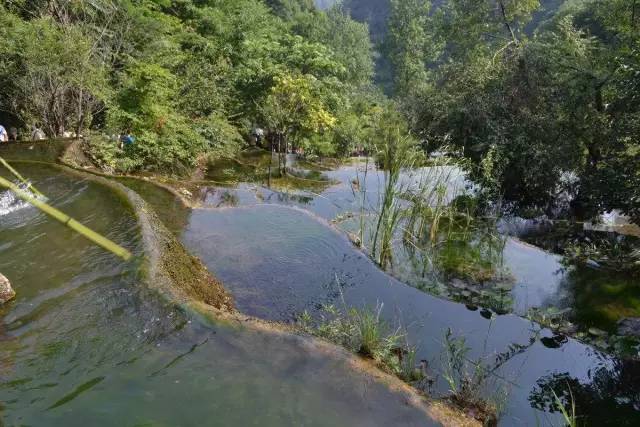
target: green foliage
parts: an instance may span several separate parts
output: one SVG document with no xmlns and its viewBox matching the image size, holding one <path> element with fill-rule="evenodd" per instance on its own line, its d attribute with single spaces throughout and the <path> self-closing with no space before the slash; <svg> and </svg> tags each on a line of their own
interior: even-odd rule
<svg viewBox="0 0 640 427">
<path fill-rule="evenodd" d="M 576 408 L 575 401 L 572 394 L 570 388 L 569 391 L 571 398 L 570 407 L 569 409 L 553 389 L 552 391 L 556 405 L 559 409 L 565 422 L 567 427 L 577 427 L 578 425 L 576 413 Z"/>
<path fill-rule="evenodd" d="M 427 84 L 427 63 L 434 55 L 431 51 L 437 48 L 428 33 L 429 17 L 431 6 L 431 2 L 427 0 L 390 0 L 391 14 L 389 20 L 389 30 L 386 42 L 386 50 L 393 65 L 395 85 L 395 93 L 401 97 L 406 97 L 414 93 L 422 91 L 422 86 Z"/>
<path fill-rule="evenodd" d="M 99 54 L 93 47 L 91 38 L 86 35 L 83 26 L 74 24 L 63 26 L 48 17 L 39 18 L 26 22 L 0 8 L 0 36 L 3 42 L 0 48 L 0 55 L 3 59 L 0 68 L 0 84 L 2 84 L 1 108 L 19 117 L 25 125 L 39 124 L 50 137 L 60 136 L 67 130 L 81 130 L 110 95 L 110 90 L 107 84 L 107 70 L 100 61 Z"/>
<path fill-rule="evenodd" d="M 640 128 L 640 106 L 637 95 L 639 86 L 638 18 L 631 2 L 612 0 L 570 2 L 538 29 L 534 37 L 528 37 L 526 29 L 533 16 L 541 14 L 538 0 L 480 1 L 451 0 L 443 4 L 430 15 L 404 10 L 405 2 L 391 3 L 390 43 L 395 72 L 402 90 L 401 105 L 416 133 L 422 137 L 430 150 L 445 145 L 455 145 L 470 162 L 467 166 L 470 178 L 480 184 L 483 198 L 502 204 L 503 209 L 519 212 L 528 211 L 587 219 L 612 209 L 619 209 L 640 222 L 640 146 L 637 138 Z M 412 10 L 421 11 L 419 1 L 413 0 Z"/>
<path fill-rule="evenodd" d="M 469 357 L 470 350 L 463 337 L 455 337 L 450 329 L 445 334 L 444 340 L 443 375 L 448 385 L 452 400 L 464 408 L 468 408 L 476 413 L 476 418 L 481 419 L 487 425 L 495 425 L 500 412 L 501 402 L 503 391 L 495 388 L 491 392 L 487 389 L 491 382 L 494 368 L 487 364 L 481 359 L 472 361 Z"/>
<path fill-rule="evenodd" d="M 131 0 L 78 2 L 54 0 L 29 2 L 30 14 L 17 2 L 10 2 L 0 10 L 0 35 L 3 41 L 0 51 L 1 108 L 14 114 L 18 125 L 25 127 L 38 123 L 52 137 L 69 130 L 80 133 L 90 128 L 92 132 L 113 135 L 131 133 L 137 141 L 124 148 L 93 143 L 87 144 L 89 155 L 108 168 L 131 172 L 144 169 L 176 174 L 187 173 L 203 155 L 230 156 L 242 146 L 252 127 L 273 124 L 273 111 L 279 101 L 290 101 L 284 108 L 292 117 L 279 116 L 278 131 L 320 153 L 336 153 L 331 131 L 338 113 L 345 114 L 351 109 L 346 97 L 358 87 L 366 87 L 371 77 L 371 51 L 366 26 L 356 23 L 338 9 L 327 13 L 316 11 L 311 0 L 223 0 L 135 1 Z"/>
<path fill-rule="evenodd" d="M 391 329 L 387 323 L 381 319 L 383 304 L 378 304 L 375 309 L 367 308 L 360 309 L 352 308 L 341 312 L 333 306 L 325 306 L 322 318 L 316 323 L 307 312 L 303 313 L 298 322 L 302 329 L 308 333 L 321 337 L 344 347 L 367 358 L 371 358 L 383 367 L 407 382 L 421 381 L 425 375 L 416 367 L 416 349 L 403 342 L 405 335 L 400 328 Z"/>
<path fill-rule="evenodd" d="M 314 8 L 313 0 L 266 0 L 267 5 L 269 5 L 277 15 L 288 20 L 295 18 L 299 14 L 313 10 Z"/>
<path fill-rule="evenodd" d="M 368 26 L 354 21 L 350 18 L 348 14 L 339 4 L 324 13 L 310 13 L 299 15 L 293 28 L 296 33 L 316 42 L 328 46 L 333 52 L 337 61 L 345 66 L 345 81 L 355 86 L 360 86 L 369 84 L 373 75 L 373 55 Z"/>
</svg>

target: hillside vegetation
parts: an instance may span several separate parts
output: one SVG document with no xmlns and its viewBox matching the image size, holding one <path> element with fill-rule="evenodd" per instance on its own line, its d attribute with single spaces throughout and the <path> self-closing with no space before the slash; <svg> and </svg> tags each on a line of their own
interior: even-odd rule
<svg viewBox="0 0 640 427">
<path fill-rule="evenodd" d="M 363 115 L 376 101 L 369 84 L 372 76 L 372 58 L 367 26 L 356 22 L 337 9 L 327 13 L 315 10 L 312 1 L 261 0 L 71 0 L 20 0 L 0 4 L 0 88 L 0 110 L 9 113 L 9 123 L 28 133 L 32 125 L 41 127 L 50 138 L 72 133 L 133 134 L 137 141 L 122 152 L 114 142 L 95 138 L 90 152 L 103 167 L 122 171 L 153 170 L 176 174 L 188 172 L 201 155 L 231 154 L 243 145 L 256 124 L 295 140 L 309 152 L 320 151 L 335 154 L 346 132 L 354 132 L 354 114 Z"/>
<path fill-rule="evenodd" d="M 617 208 L 640 221 L 640 52 L 640 4 L 626 0 L 575 0 L 562 3 L 533 0 L 489 0 L 477 2 L 454 0 L 444 2 L 435 11 L 427 0 L 392 0 L 385 47 L 392 65 L 394 93 L 416 136 L 432 149 L 445 147 L 468 160 L 466 164 L 470 177 L 481 186 L 485 200 L 522 215 L 570 216 L 583 219 Z M 542 3 L 556 7 L 555 13 L 544 9 Z"/>
<path fill-rule="evenodd" d="M 410 135 L 410 139 L 425 152 L 446 151 L 461 159 L 469 177 L 479 185 L 482 203 L 522 215 L 589 219 L 611 209 L 620 209 L 635 221 L 640 221 L 640 99 L 640 55 L 639 46 L 640 7 L 637 0 L 345 0 L 322 12 L 309 0 L 14 0 L 0 5 L 0 96 L 1 117 L 28 133 L 32 125 L 40 126 L 50 138 L 68 134 L 102 135 L 91 139 L 86 151 L 103 168 L 126 172 L 148 170 L 172 174 L 188 174 L 203 157 L 231 156 L 247 142 L 256 126 L 265 129 L 266 141 L 283 151 L 295 149 L 313 155 L 343 156 L 365 150 L 372 154 L 390 126 Z M 137 142 L 122 148 L 105 136 L 131 133 Z M 379 60 L 375 77 L 373 56 Z"/>
</svg>

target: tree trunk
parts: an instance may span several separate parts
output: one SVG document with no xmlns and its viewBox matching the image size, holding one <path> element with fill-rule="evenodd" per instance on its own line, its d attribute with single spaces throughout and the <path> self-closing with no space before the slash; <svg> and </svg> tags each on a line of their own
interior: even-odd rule
<svg viewBox="0 0 640 427">
<path fill-rule="evenodd" d="M 76 134 L 75 139 L 79 139 L 84 124 L 85 116 L 83 101 L 84 101 L 84 91 L 81 89 L 79 89 L 78 104 L 78 122 L 76 128 Z"/>
<path fill-rule="evenodd" d="M 278 169 L 279 175 L 281 172 L 281 142 L 282 136 L 281 138 L 281 133 L 278 133 L 278 149 L 277 147 L 278 155 Z"/>
<path fill-rule="evenodd" d="M 282 154 L 281 152 L 282 160 L 282 168 L 281 173 L 282 177 L 287 175 L 286 166 L 287 146 L 287 139 L 284 133 L 283 134 L 283 141 L 284 149 Z"/>
<path fill-rule="evenodd" d="M 503 1 L 499 1 L 500 9 L 501 7 L 501 12 L 503 19 L 504 24 L 509 32 L 512 38 L 513 42 L 517 45 L 518 41 L 512 28 L 507 19 L 505 8 Z"/>
<path fill-rule="evenodd" d="M 268 139 L 270 140 L 269 155 L 268 175 L 268 186 L 270 189 L 271 185 L 272 167 L 273 143 L 273 138 L 271 137 Z"/>
</svg>

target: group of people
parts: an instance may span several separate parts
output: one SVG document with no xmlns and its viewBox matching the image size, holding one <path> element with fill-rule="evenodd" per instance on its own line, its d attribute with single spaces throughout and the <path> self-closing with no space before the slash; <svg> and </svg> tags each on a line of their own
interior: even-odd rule
<svg viewBox="0 0 640 427">
<path fill-rule="evenodd" d="M 14 127 L 10 127 L 8 132 L 4 126 L 0 125 L 0 143 L 3 143 L 11 141 L 18 141 L 18 130 Z M 41 129 L 34 125 L 31 132 L 30 139 L 32 141 L 42 140 L 46 139 L 46 135 Z"/>
</svg>

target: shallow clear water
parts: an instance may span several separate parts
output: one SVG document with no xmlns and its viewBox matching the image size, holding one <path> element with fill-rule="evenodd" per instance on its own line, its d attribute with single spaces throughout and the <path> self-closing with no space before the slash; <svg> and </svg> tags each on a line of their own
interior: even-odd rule
<svg viewBox="0 0 640 427">
<path fill-rule="evenodd" d="M 561 261 L 561 257 L 524 243 L 515 238 L 505 237 L 505 244 L 499 259 L 498 268 L 511 278 L 504 285 L 510 289 L 504 302 L 492 295 L 490 306 L 525 316 L 529 309 L 555 307 L 559 309 L 572 308 L 567 317 L 584 330 L 594 326 L 614 333 L 616 322 L 623 317 L 640 317 L 640 287 L 636 278 L 620 277 L 603 270 L 596 271 L 587 267 L 566 268 Z M 364 186 L 364 161 L 324 171 L 322 176 L 332 184 L 322 190 L 300 188 L 283 191 L 270 190 L 258 184 L 241 183 L 230 187 L 207 187 L 202 189 L 199 195 L 201 204 L 206 207 L 237 207 L 273 204 L 297 207 L 308 211 L 329 222 L 349 212 L 357 215 L 361 208 L 361 195 L 353 185 L 356 180 Z M 450 287 L 444 286 L 441 272 L 432 266 L 425 276 L 424 260 L 418 259 L 399 243 L 395 245 L 397 264 L 389 268 L 390 273 L 404 282 L 456 300 L 469 301 Z M 420 178 L 420 173 L 426 173 L 430 179 L 447 183 L 449 201 L 455 195 L 465 191 L 469 184 L 460 170 L 451 166 L 437 167 L 435 172 L 427 169 L 403 176 L 403 180 L 410 185 Z M 370 163 L 367 173 L 365 211 L 373 211 L 377 209 L 384 183 L 384 175 Z M 358 228 L 356 219 L 339 224 L 342 229 L 354 231 Z M 474 292 L 483 288 L 472 283 L 467 288 Z M 289 164 L 298 166 L 294 157 L 290 157 Z M 227 176 L 233 176 L 234 170 L 226 170 Z M 247 163 L 262 166 L 264 162 Z M 310 167 L 303 163 L 300 167 Z M 600 305 L 600 309 L 593 308 Z"/>
<path fill-rule="evenodd" d="M 0 309 L 0 415 L 5 424 L 212 425 L 248 424 L 285 425 L 423 425 L 425 418 L 383 387 L 349 371 L 343 364 L 311 352 L 295 338 L 279 338 L 207 323 L 145 289 L 139 277 L 136 262 L 124 265 L 28 207 L 0 217 L 0 270 L 14 282 L 19 298 Z M 548 412 L 551 401 L 550 389 L 565 390 L 569 383 L 579 409 L 592 425 L 639 425 L 640 368 L 637 362 L 616 360 L 574 340 L 557 336 L 515 316 L 503 316 L 436 298 L 403 284 L 380 271 L 341 234 L 327 226 L 326 221 L 359 205 L 349 183 L 354 175 L 353 166 L 331 173 L 339 182 L 318 193 L 274 192 L 251 184 L 202 190 L 203 205 L 222 208 L 184 212 L 154 190 L 143 194 L 160 207 L 169 205 L 164 218 L 175 232 L 188 222 L 184 240 L 231 289 L 242 311 L 270 319 L 291 320 L 304 309 L 316 315 L 322 304 L 373 305 L 383 301 L 388 322 L 401 322 L 436 375 L 439 371 L 442 338 L 447 328 L 466 337 L 474 356 L 485 355 L 488 361 L 508 359 L 498 370 L 496 380 L 510 389 L 502 425 L 547 425 L 559 416 Z M 137 253 L 141 251 L 135 222 L 126 206 L 113 193 L 97 185 L 61 174 L 57 169 L 28 167 L 21 170 L 49 195 L 52 203 Z M 504 258 L 518 275 L 514 293 L 523 293 L 519 301 L 555 301 L 568 295 L 566 272 L 557 272 L 558 258 L 514 240 L 508 242 Z M 447 392 L 441 378 L 435 388 L 436 395 Z M 285 204 L 296 209 L 261 204 Z"/>
<path fill-rule="evenodd" d="M 0 271 L 11 280 L 18 298 L 0 308 L 0 424 L 11 425 L 289 425 L 333 426 L 338 425 L 425 425 L 425 415 L 405 403 L 402 396 L 363 375 L 351 371 L 342 360 L 316 353 L 297 337 L 268 335 L 208 322 L 147 290 L 139 272 L 138 259 L 126 264 L 30 207 L 0 216 Z M 49 197 L 50 203 L 139 255 L 141 250 L 136 221 L 128 206 L 111 190 L 51 168 L 31 166 L 19 168 Z"/>
<path fill-rule="evenodd" d="M 495 380 L 510 389 L 501 425 L 543 425 L 557 416 L 537 409 L 548 409 L 551 397 L 550 386 L 557 390 L 569 383 L 576 397 L 580 414 L 588 418 L 591 425 L 637 425 L 640 421 L 640 367 L 637 362 L 623 362 L 603 354 L 574 340 L 554 336 L 549 330 L 541 330 L 534 324 L 512 315 L 496 316 L 476 308 L 439 299 L 399 282 L 381 271 L 364 255 L 355 249 L 343 235 L 303 210 L 276 206 L 256 206 L 249 208 L 211 209 L 195 209 L 182 239 L 218 275 L 235 297 L 240 310 L 264 318 L 284 321 L 291 320 L 305 310 L 317 315 L 323 304 L 375 307 L 379 303 L 384 303 L 384 316 L 392 324 L 402 324 L 407 328 L 410 341 L 419 347 L 418 359 L 426 359 L 438 375 L 444 334 L 448 328 L 465 337 L 474 357 L 485 356 L 489 362 L 508 359 L 496 372 Z M 446 388 L 441 378 L 436 387 L 437 393 L 446 393 Z"/>
</svg>

